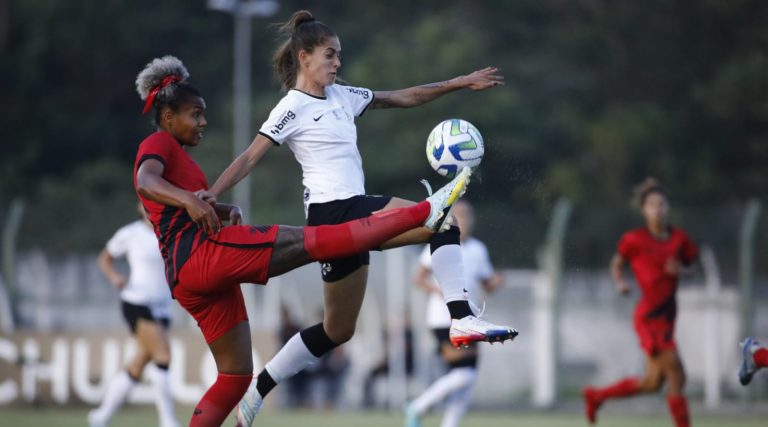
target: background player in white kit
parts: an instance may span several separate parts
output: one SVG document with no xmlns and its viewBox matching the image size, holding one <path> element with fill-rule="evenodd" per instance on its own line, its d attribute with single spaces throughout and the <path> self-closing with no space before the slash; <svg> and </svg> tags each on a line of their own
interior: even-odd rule
<svg viewBox="0 0 768 427">
<path fill-rule="evenodd" d="M 124 402 L 134 386 L 140 379 L 145 367 L 151 362 L 148 373 L 155 390 L 155 401 L 162 427 L 175 427 L 179 425 L 174 410 L 168 375 L 170 359 L 170 346 L 167 332 L 171 313 L 171 297 L 165 275 L 165 268 L 156 236 L 142 206 L 137 204 L 141 219 L 121 227 L 109 241 L 99 257 L 99 267 L 108 279 L 120 292 L 123 314 L 136 340 L 136 353 L 125 369 L 120 371 L 110 382 L 101 405 L 89 413 L 88 420 L 91 427 L 106 426 L 114 414 Z M 115 267 L 115 259 L 126 256 L 130 270 L 129 277 L 120 274 Z"/>
<path fill-rule="evenodd" d="M 417 285 L 429 293 L 426 322 L 436 338 L 439 353 L 449 370 L 429 386 L 425 391 L 406 407 L 406 427 L 421 427 L 420 417 L 436 404 L 445 401 L 445 408 L 441 427 L 454 427 L 458 426 L 470 403 L 472 390 L 477 378 L 478 349 L 476 343 L 469 344 L 469 348 L 457 349 L 448 337 L 451 324 L 451 316 L 446 308 L 440 288 L 435 282 L 432 272 L 432 259 L 429 246 L 425 246 L 419 261 L 420 265 L 415 281 Z M 474 211 L 469 202 L 462 200 L 454 205 L 452 212 L 461 232 L 461 249 L 464 267 L 466 289 L 473 308 L 483 305 L 484 295 L 498 289 L 502 283 L 500 275 L 494 271 L 486 246 L 472 235 L 474 224 Z"/>
</svg>

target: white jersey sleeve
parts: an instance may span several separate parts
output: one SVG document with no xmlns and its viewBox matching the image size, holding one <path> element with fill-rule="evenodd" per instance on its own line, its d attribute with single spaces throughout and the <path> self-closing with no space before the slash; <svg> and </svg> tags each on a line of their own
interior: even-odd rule
<svg viewBox="0 0 768 427">
<path fill-rule="evenodd" d="M 259 133 L 269 139 L 277 145 L 281 145 L 286 141 L 290 139 L 294 134 L 300 130 L 300 121 L 298 116 L 300 105 L 296 104 L 293 97 L 285 96 L 273 109 L 268 118 L 261 126 Z"/>
<path fill-rule="evenodd" d="M 348 104 L 355 117 L 359 117 L 362 116 L 374 99 L 374 92 L 370 89 L 358 87 L 338 85 L 334 85 L 340 89 L 340 93 L 342 97 Z"/>
<path fill-rule="evenodd" d="M 130 247 L 131 231 L 131 225 L 130 224 L 120 228 L 109 240 L 106 245 L 106 250 L 112 258 L 118 258 L 126 255 Z"/>
</svg>

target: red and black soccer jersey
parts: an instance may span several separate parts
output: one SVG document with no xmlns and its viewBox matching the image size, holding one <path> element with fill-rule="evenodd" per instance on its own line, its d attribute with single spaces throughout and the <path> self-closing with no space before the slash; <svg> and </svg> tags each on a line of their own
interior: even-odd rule
<svg viewBox="0 0 768 427">
<path fill-rule="evenodd" d="M 149 218 L 159 242 L 161 253 L 165 262 L 166 276 L 169 285 L 173 290 L 178 278 L 178 272 L 201 242 L 205 241 L 207 236 L 191 219 L 184 208 L 169 206 L 149 200 L 139 195 L 142 204 L 149 213 Z M 201 168 L 188 154 L 171 134 L 163 131 L 158 131 L 147 137 L 140 145 L 137 153 L 134 170 L 134 182 L 135 188 L 138 169 L 145 160 L 152 159 L 159 161 L 164 165 L 163 178 L 172 184 L 185 190 L 194 191 L 208 188 L 207 180 Z"/>
<path fill-rule="evenodd" d="M 676 301 L 675 296 L 678 283 L 678 276 L 666 273 L 666 265 L 671 260 L 676 260 L 685 265 L 690 265 L 698 257 L 698 249 L 684 231 L 675 227 L 670 227 L 669 237 L 664 240 L 658 240 L 651 234 L 647 228 L 643 227 L 628 232 L 623 235 L 619 243 L 618 251 L 621 256 L 629 262 L 641 290 L 641 297 L 635 313 L 635 317 L 647 320 L 661 320 L 674 321 L 676 313 Z"/>
</svg>

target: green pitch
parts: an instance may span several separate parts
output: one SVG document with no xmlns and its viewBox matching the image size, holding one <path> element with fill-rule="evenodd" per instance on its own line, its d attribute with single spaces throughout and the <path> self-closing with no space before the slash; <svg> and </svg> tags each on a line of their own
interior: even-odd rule
<svg viewBox="0 0 768 427">
<path fill-rule="evenodd" d="M 398 427 L 402 426 L 402 417 L 385 413 L 335 412 L 281 412 L 273 411 L 259 416 L 255 425 L 275 427 Z M 499 412 L 485 414 L 475 411 L 467 416 L 462 424 L 463 427 L 567 427 L 587 425 L 580 413 L 559 413 L 555 414 Z M 58 408 L 44 407 L 42 408 L 0 408 L 0 425 L 20 427 L 45 426 L 68 427 L 86 427 L 86 409 Z M 704 414 L 694 414 L 692 425 L 696 427 L 765 427 L 768 423 L 766 416 L 740 417 Z M 664 414 L 656 416 L 638 415 L 620 416 L 607 414 L 599 420 L 599 427 L 672 427 L 671 420 Z M 113 420 L 111 427 L 157 426 L 156 413 L 152 407 L 123 408 Z M 424 419 L 424 427 L 439 427 L 439 416 L 429 416 Z M 191 408 L 178 408 L 181 424 L 186 425 Z M 224 426 L 233 426 L 233 421 Z"/>
</svg>

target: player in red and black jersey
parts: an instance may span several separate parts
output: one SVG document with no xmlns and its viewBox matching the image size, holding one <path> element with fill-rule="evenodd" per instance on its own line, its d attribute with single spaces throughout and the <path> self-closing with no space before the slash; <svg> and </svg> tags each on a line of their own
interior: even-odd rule
<svg viewBox="0 0 768 427">
<path fill-rule="evenodd" d="M 630 288 L 622 274 L 623 267 L 629 263 L 642 294 L 634 312 L 634 326 L 642 349 L 647 355 L 646 373 L 642 378 L 627 378 L 603 388 L 586 387 L 584 391 L 587 418 L 593 424 L 596 420 L 597 409 L 608 399 L 626 397 L 642 393 L 657 392 L 666 381 L 668 407 L 677 427 L 690 426 L 687 404 L 683 391 L 685 382 L 685 372 L 677 350 L 674 335 L 675 320 L 677 311 L 676 296 L 679 275 L 685 266 L 690 266 L 698 257 L 698 248 L 682 229 L 669 225 L 668 220 L 669 203 L 666 192 L 654 178 L 648 178 L 635 189 L 635 203 L 645 219 L 645 226 L 625 233 L 619 242 L 618 249 L 611 262 L 611 273 L 620 294 L 629 294 Z"/>
<path fill-rule="evenodd" d="M 145 103 L 145 112 L 154 111 L 154 121 L 158 129 L 140 144 L 135 162 L 134 181 L 137 192 L 155 230 L 166 266 L 166 276 L 173 296 L 196 320 L 214 356 L 220 375 L 195 408 L 190 426 L 219 426 L 241 398 L 251 382 L 253 369 L 250 330 L 239 283 L 266 284 L 268 279 L 314 261 L 323 261 L 352 256 L 379 246 L 390 239 L 412 229 L 426 226 L 437 232 L 443 228 L 446 210 L 464 193 L 471 172 L 468 168 L 447 185 L 426 200 L 411 207 L 387 211 L 342 224 L 307 227 L 240 225 L 241 213 L 238 207 L 217 202 L 207 190 L 208 186 L 203 171 L 185 150 L 199 144 L 206 126 L 205 101 L 197 90 L 186 82 L 189 75 L 183 64 L 175 57 L 168 56 L 151 61 L 136 79 L 137 90 Z M 222 221 L 229 221 L 234 225 L 222 226 Z"/>
</svg>

